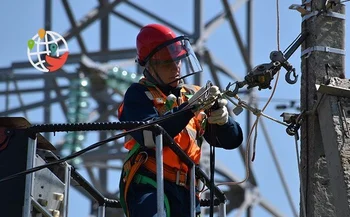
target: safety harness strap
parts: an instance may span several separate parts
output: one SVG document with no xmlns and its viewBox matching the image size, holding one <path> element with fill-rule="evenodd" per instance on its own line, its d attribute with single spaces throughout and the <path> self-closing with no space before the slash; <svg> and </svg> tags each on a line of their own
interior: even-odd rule
<svg viewBox="0 0 350 217">
<path fill-rule="evenodd" d="M 125 182 L 124 191 L 124 202 L 128 201 L 127 200 L 127 196 L 128 188 L 129 188 L 132 181 L 136 173 L 140 167 L 147 159 L 147 155 L 145 153 L 143 154 L 141 153 L 136 156 L 136 158 L 134 164 L 132 164 L 130 169 L 128 173 L 127 172 L 125 179 L 124 177 Z M 127 216 L 129 216 L 129 213 L 127 207 L 127 203 L 125 203 L 126 213 L 127 211 Z M 127 161 L 127 163 L 130 163 L 130 161 Z"/>
<path fill-rule="evenodd" d="M 122 206 L 127 217 L 129 217 L 129 211 L 127 205 L 127 193 L 131 183 L 133 182 L 144 184 L 148 184 L 156 188 L 157 184 L 154 180 L 146 176 L 138 174 L 137 172 L 143 163 L 144 164 L 148 159 L 148 156 L 146 152 L 139 152 L 141 147 L 137 142 L 133 148 L 128 154 L 124 163 L 122 175 L 121 180 L 120 191 L 121 193 L 120 198 L 120 202 Z M 164 195 L 164 200 L 166 211 L 166 217 L 170 217 L 170 205 L 168 199 L 166 195 Z"/>
<path fill-rule="evenodd" d="M 134 157 L 134 154 L 138 152 L 140 148 L 140 144 L 138 143 L 136 143 L 133 147 L 128 153 L 127 158 L 126 156 L 125 162 L 129 160 L 133 155 Z"/>
<path fill-rule="evenodd" d="M 128 189 L 133 178 L 136 173 L 141 165 L 146 159 L 147 161 L 147 156 L 144 154 L 140 155 L 140 154 L 136 155 L 140 148 L 140 146 L 137 142 L 129 152 L 124 163 L 120 182 L 120 202 L 126 216 L 129 217 L 129 214 L 127 206 L 127 201 L 126 203 Z M 135 156 L 135 161 L 131 158 Z M 143 157 L 144 155 L 145 159 L 139 159 Z"/>
</svg>

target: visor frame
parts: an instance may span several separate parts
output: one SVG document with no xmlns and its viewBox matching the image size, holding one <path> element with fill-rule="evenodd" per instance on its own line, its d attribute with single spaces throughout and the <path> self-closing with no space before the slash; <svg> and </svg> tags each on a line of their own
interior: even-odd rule
<svg viewBox="0 0 350 217">
<path fill-rule="evenodd" d="M 150 61 L 153 56 L 154 55 L 161 50 L 174 43 L 180 41 L 185 40 L 189 41 L 189 38 L 186 36 L 179 36 L 175 38 L 165 42 L 161 44 L 156 47 L 148 54 L 144 60 L 142 60 L 142 64 L 145 65 Z M 185 55 L 180 55 L 183 56 Z"/>
</svg>

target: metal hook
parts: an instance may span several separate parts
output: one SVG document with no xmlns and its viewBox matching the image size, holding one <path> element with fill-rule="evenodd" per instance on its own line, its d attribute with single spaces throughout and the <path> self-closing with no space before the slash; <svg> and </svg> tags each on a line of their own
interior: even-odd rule
<svg viewBox="0 0 350 217">
<path fill-rule="evenodd" d="M 226 95 L 230 97 L 235 97 L 237 95 L 239 88 L 238 82 L 232 83 L 230 81 L 226 87 Z M 234 89 L 233 91 L 229 89 L 231 88 L 230 87 L 234 85 L 235 84 L 236 84 Z"/>
<path fill-rule="evenodd" d="M 294 67 L 293 69 L 288 71 L 285 76 L 285 81 L 286 79 L 287 83 L 291 84 L 295 84 L 297 82 L 298 78 L 299 75 L 296 74 L 295 69 Z M 293 72 L 293 75 L 294 79 L 291 79 L 291 72 Z"/>
</svg>

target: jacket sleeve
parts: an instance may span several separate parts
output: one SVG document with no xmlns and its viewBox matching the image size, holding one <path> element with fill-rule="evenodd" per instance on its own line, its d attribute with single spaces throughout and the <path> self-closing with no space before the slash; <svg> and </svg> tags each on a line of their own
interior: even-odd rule
<svg viewBox="0 0 350 217">
<path fill-rule="evenodd" d="M 219 125 L 215 124 L 216 129 L 215 131 L 215 135 L 213 135 L 210 131 L 212 124 L 207 124 L 206 129 L 204 136 L 204 137 L 209 144 L 218 147 L 226 149 L 234 149 L 240 146 L 243 140 L 243 135 L 242 130 L 238 122 L 234 121 L 232 117 L 228 116 L 228 121 L 227 123 L 223 125 Z M 210 144 L 212 143 L 214 138 L 212 137 L 215 137 L 216 142 L 215 143 L 217 144 Z"/>
<path fill-rule="evenodd" d="M 120 117 L 120 121 L 142 121 L 155 120 L 159 118 L 160 116 L 158 112 L 154 106 L 152 100 L 149 99 L 145 93 L 148 89 L 144 86 L 140 84 L 136 83 L 129 87 L 129 88 L 125 94 L 124 101 L 124 105 L 122 113 Z M 184 129 L 192 117 L 194 116 L 190 109 L 189 111 L 159 123 L 159 125 L 165 129 L 168 134 L 172 137 L 174 137 Z M 143 145 L 143 136 L 142 132 L 137 132 L 130 134 L 139 144 Z M 164 115 L 165 116 L 176 112 L 182 109 L 187 103 L 183 103 L 179 107 L 175 107 Z"/>
</svg>

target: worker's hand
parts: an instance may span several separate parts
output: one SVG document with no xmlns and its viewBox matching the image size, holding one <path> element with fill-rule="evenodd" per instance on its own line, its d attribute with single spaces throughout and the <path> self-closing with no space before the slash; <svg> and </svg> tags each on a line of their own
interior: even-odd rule
<svg viewBox="0 0 350 217">
<path fill-rule="evenodd" d="M 189 105 L 194 105 L 194 109 L 193 112 L 196 112 L 200 110 L 206 110 L 210 108 L 214 105 L 215 101 L 221 93 L 218 87 L 216 86 L 211 86 L 207 88 L 208 87 L 204 86 L 193 95 L 188 101 Z"/>
<path fill-rule="evenodd" d="M 221 125 L 226 124 L 228 121 L 228 111 L 226 106 L 227 104 L 227 100 L 225 99 L 218 99 L 218 107 L 217 109 L 210 112 L 210 116 L 208 118 L 208 123 L 212 124 L 216 124 Z"/>
</svg>

